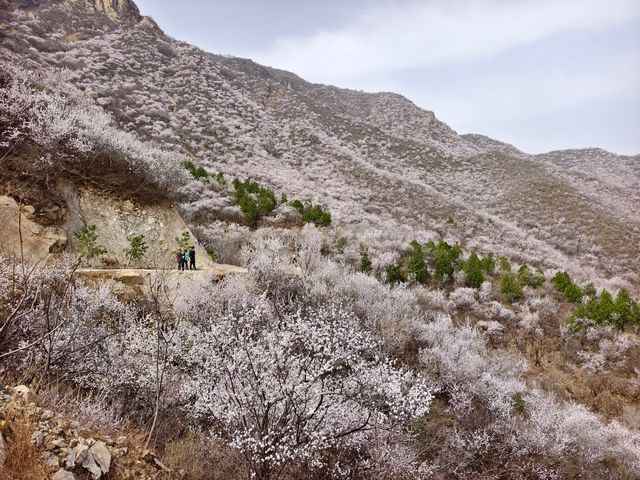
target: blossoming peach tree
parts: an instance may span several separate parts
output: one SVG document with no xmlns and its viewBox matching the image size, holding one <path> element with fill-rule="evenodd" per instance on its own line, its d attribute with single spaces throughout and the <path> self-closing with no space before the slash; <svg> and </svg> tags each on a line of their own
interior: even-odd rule
<svg viewBox="0 0 640 480">
<path fill-rule="evenodd" d="M 378 342 L 358 327 L 356 317 L 339 306 L 295 310 L 277 315 L 265 300 L 211 322 L 206 328 L 184 328 L 179 341 L 184 349 L 186 381 L 182 390 L 195 414 L 219 426 L 224 439 L 243 454 L 255 479 L 277 478 L 288 464 L 302 462 L 320 467 L 320 451 L 339 445 L 357 448 L 374 429 L 384 429 L 427 413 L 434 391 L 421 377 L 397 366 L 383 355 Z"/>
</svg>

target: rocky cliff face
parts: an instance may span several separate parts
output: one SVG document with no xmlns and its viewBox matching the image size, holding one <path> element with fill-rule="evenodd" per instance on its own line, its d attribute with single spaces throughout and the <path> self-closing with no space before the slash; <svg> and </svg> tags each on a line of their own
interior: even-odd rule
<svg viewBox="0 0 640 480">
<path fill-rule="evenodd" d="M 74 250 L 77 243 L 72 233 L 84 225 L 95 225 L 98 236 L 98 243 L 106 248 L 107 254 L 91 262 L 94 266 L 120 268 L 127 264 L 123 251 L 129 247 L 128 237 L 132 235 L 144 235 L 149 248 L 144 258 L 130 266 L 138 268 L 175 268 L 174 256 L 177 244 L 175 239 L 185 232 L 189 233 L 190 243 L 196 247 L 198 267 L 210 267 L 212 263 L 205 251 L 199 244 L 197 239 L 172 205 L 162 202 L 150 205 L 143 205 L 135 201 L 114 197 L 105 192 L 87 188 L 77 188 L 71 184 L 66 184 L 62 187 L 63 195 L 69 208 L 69 213 L 64 224 L 64 228 L 70 239 L 70 250 Z"/>
<path fill-rule="evenodd" d="M 26 262 L 31 264 L 55 254 L 64 253 L 68 244 L 67 232 L 63 228 L 56 226 L 45 226 L 38 223 L 34 215 L 35 209 L 29 205 L 20 205 L 12 198 L 5 196 L 0 196 L 0 224 L 2 228 L 0 235 L 0 252 L 14 256 L 19 259 L 23 257 Z"/>
<path fill-rule="evenodd" d="M 141 19 L 140 13 L 134 2 L 130 0 L 80 0 L 85 2 L 86 4 L 107 15 L 109 18 L 113 19 L 124 20 L 122 19 L 140 21 Z M 74 1 L 79 1 L 77 0 L 71 0 Z"/>
<path fill-rule="evenodd" d="M 136 4 L 131 0 L 66 0 L 71 3 L 83 3 L 87 7 L 103 14 L 111 20 L 119 24 L 132 25 L 143 27 L 161 33 L 160 29 L 154 20 L 147 16 L 142 16 Z"/>
<path fill-rule="evenodd" d="M 128 265 L 123 251 L 129 247 L 128 236 L 143 234 L 149 248 L 144 258 L 131 264 L 131 268 L 175 268 L 174 256 L 177 244 L 175 238 L 189 232 L 190 243 L 196 247 L 198 267 L 209 269 L 214 266 L 195 236 L 172 205 L 161 202 L 151 205 L 124 199 L 94 188 L 79 187 L 70 182 L 60 180 L 56 190 L 67 205 L 60 213 L 58 225 L 40 225 L 34 207 L 29 205 L 18 205 L 12 197 L 0 196 L 0 223 L 3 227 L 0 237 L 0 252 L 24 258 L 27 263 L 52 260 L 64 252 L 75 253 L 77 242 L 73 233 L 84 225 L 96 225 L 97 243 L 106 248 L 107 252 L 104 256 L 85 262 L 86 266 L 122 268 Z"/>
</svg>

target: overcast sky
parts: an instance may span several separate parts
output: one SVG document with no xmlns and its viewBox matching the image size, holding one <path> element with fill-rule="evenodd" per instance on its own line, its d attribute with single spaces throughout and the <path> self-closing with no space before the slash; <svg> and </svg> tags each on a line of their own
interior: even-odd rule
<svg viewBox="0 0 640 480">
<path fill-rule="evenodd" d="M 620 154 L 640 154 L 640 0 L 292 0 L 136 0 L 143 14 L 152 16 L 167 34 L 212 52 L 230 54 L 294 72 L 309 81 L 368 91 L 390 91 L 401 93 L 420 106 L 430 110 L 460 133 L 480 133 L 511 143 L 528 152 L 535 153 L 564 148 L 602 147 Z"/>
</svg>

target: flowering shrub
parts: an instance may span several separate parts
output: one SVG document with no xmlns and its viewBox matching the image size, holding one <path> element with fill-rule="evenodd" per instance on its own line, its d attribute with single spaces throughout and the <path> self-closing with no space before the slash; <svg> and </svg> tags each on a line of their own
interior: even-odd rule
<svg viewBox="0 0 640 480">
<path fill-rule="evenodd" d="M 60 165 L 71 164 L 79 167 L 99 169 L 105 157 L 109 158 L 109 168 L 119 167 L 127 176 L 132 176 L 166 192 L 174 192 L 187 181 L 180 164 L 183 155 L 161 149 L 153 143 L 140 141 L 135 134 L 124 131 L 114 126 L 112 117 L 101 108 L 93 104 L 70 81 L 67 72 L 51 69 L 31 71 L 3 61 L 0 65 L 0 135 L 9 151 L 16 153 L 28 147 L 35 150 L 30 152 L 31 167 L 41 169 L 44 165 L 53 173 L 60 173 Z M 42 155 L 48 159 L 44 163 L 38 160 Z"/>
<path fill-rule="evenodd" d="M 542 455 L 556 465 L 570 458 L 606 477 L 608 461 L 632 473 L 639 472 L 640 437 L 616 422 L 607 424 L 580 405 L 565 404 L 523 380 L 528 366 L 516 356 L 486 348 L 485 336 L 504 336 L 504 326 L 518 317 L 494 301 L 497 321 L 478 322 L 478 329 L 431 310 L 474 299 L 477 289 L 457 289 L 448 301 L 444 292 L 385 285 L 368 275 L 352 272 L 318 254 L 318 230 L 308 225 L 303 241 L 308 243 L 313 267 L 308 269 L 303 282 L 290 283 L 291 269 L 282 240 L 267 236 L 244 251 L 251 272 L 247 276 L 230 277 L 215 285 L 200 278 L 169 308 L 139 310 L 112 299 L 108 283 L 97 290 L 68 283 L 73 266 L 35 270 L 28 279 L 17 275 L 8 262 L 0 262 L 0 308 L 4 351 L 27 346 L 10 357 L 38 373 L 73 382 L 114 401 L 122 399 L 143 418 L 150 418 L 156 395 L 189 425 L 198 426 L 242 453 L 248 472 L 259 478 L 275 478 L 295 467 L 355 477 L 357 471 L 369 478 L 420 478 L 447 473 L 453 461 L 461 475 L 474 476 L 494 454 L 503 462 L 526 462 L 522 468 L 529 472 L 541 466 L 534 461 Z M 628 342 L 601 342 L 601 357 L 619 358 L 632 345 Z M 430 414 L 436 388 L 446 409 Z M 405 456 L 394 461 L 381 449 L 385 446 Z M 411 369 L 390 357 L 413 359 Z M 598 356 L 586 360 L 587 368 L 598 368 Z M 537 317 L 532 313 L 526 327 L 536 329 Z M 525 305 L 541 305 L 545 302 L 530 296 Z M 426 312 L 418 296 L 431 300 Z M 418 439 L 401 433 L 407 427 Z M 424 449 L 430 452 L 428 458 L 416 453 Z M 23 299 L 19 285 L 28 286 Z M 393 437 L 399 445 L 387 445 Z M 430 435 L 439 424 L 436 438 Z"/>
<path fill-rule="evenodd" d="M 456 308 L 458 308 L 466 306 L 470 306 L 476 303 L 475 292 L 477 291 L 473 288 L 466 288 L 462 287 L 456 289 L 450 294 L 449 299 Z"/>
<path fill-rule="evenodd" d="M 243 452 L 256 478 L 273 478 L 291 461 L 311 461 L 317 452 L 339 444 L 366 441 L 364 433 L 374 428 L 423 415 L 427 412 L 432 396 L 432 390 L 413 374 L 394 365 L 383 357 L 376 341 L 360 330 L 354 317 L 338 307 L 294 311 L 279 317 L 273 315 L 265 302 L 215 320 L 208 329 L 186 330 L 180 337 L 181 344 L 186 346 L 184 356 L 188 378 L 181 393 L 191 399 L 194 412 L 223 426 L 225 435 L 231 445 Z"/>
</svg>

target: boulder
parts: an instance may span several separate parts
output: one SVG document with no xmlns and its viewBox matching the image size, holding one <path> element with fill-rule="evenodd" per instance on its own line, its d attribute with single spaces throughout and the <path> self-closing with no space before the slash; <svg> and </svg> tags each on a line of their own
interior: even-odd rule
<svg viewBox="0 0 640 480">
<path fill-rule="evenodd" d="M 33 262 L 42 260 L 52 253 L 60 253 L 66 249 L 68 239 L 66 233 L 62 228 L 53 226 L 47 227 L 35 222 L 34 209 L 27 205 L 18 205 L 14 199 L 6 196 L 0 196 L 0 223 L 3 227 L 0 231 L 0 249 L 3 253 L 21 258 L 23 254 L 26 262 Z M 55 216 L 64 215 L 63 209 L 58 209 Z M 20 247 L 22 237 L 22 250 Z"/>
<path fill-rule="evenodd" d="M 68 469 L 73 469 L 76 463 L 77 455 L 77 453 L 75 449 L 69 449 L 68 453 L 64 460 L 64 467 Z"/>
<path fill-rule="evenodd" d="M 111 455 L 104 442 L 91 439 L 86 439 L 80 438 L 79 442 L 74 451 L 71 451 L 65 460 L 65 465 L 73 464 L 80 465 L 90 473 L 93 480 L 98 480 L 101 476 L 109 471 L 111 460 Z"/>
<path fill-rule="evenodd" d="M 27 399 L 32 391 L 26 386 L 24 385 L 20 385 L 18 386 L 17 386 L 13 389 L 16 395 L 22 398 Z"/>
<path fill-rule="evenodd" d="M 48 467 L 54 471 L 57 470 L 60 466 L 59 460 L 58 456 L 50 452 L 44 452 L 42 456 L 44 460 Z"/>
<path fill-rule="evenodd" d="M 111 455 L 104 442 L 98 441 L 93 445 L 91 446 L 90 451 L 95 461 L 100 468 L 103 474 L 105 474 L 109 471 L 111 460 Z"/>
<path fill-rule="evenodd" d="M 75 464 L 83 464 L 87 457 L 90 455 L 89 450 L 89 446 L 87 445 L 83 442 L 84 443 L 79 443 L 75 448 L 75 458 L 74 460 Z"/>
<path fill-rule="evenodd" d="M 31 443 L 37 447 L 41 447 L 43 445 L 44 441 L 44 434 L 41 430 L 37 430 L 32 433 L 31 442 Z"/>
<path fill-rule="evenodd" d="M 88 451 L 88 452 L 84 459 L 82 463 L 82 467 L 89 471 L 93 480 L 98 480 L 102 475 L 102 471 L 100 467 L 96 462 L 92 454 Z"/>
<path fill-rule="evenodd" d="M 67 471 L 63 469 L 60 469 L 53 475 L 52 480 L 75 480 L 75 477 L 72 472 Z"/>
<path fill-rule="evenodd" d="M 4 464 L 6 460 L 7 456 L 7 451 L 3 436 L 1 432 L 0 433 L 0 466 L 1 468 Z"/>
</svg>

